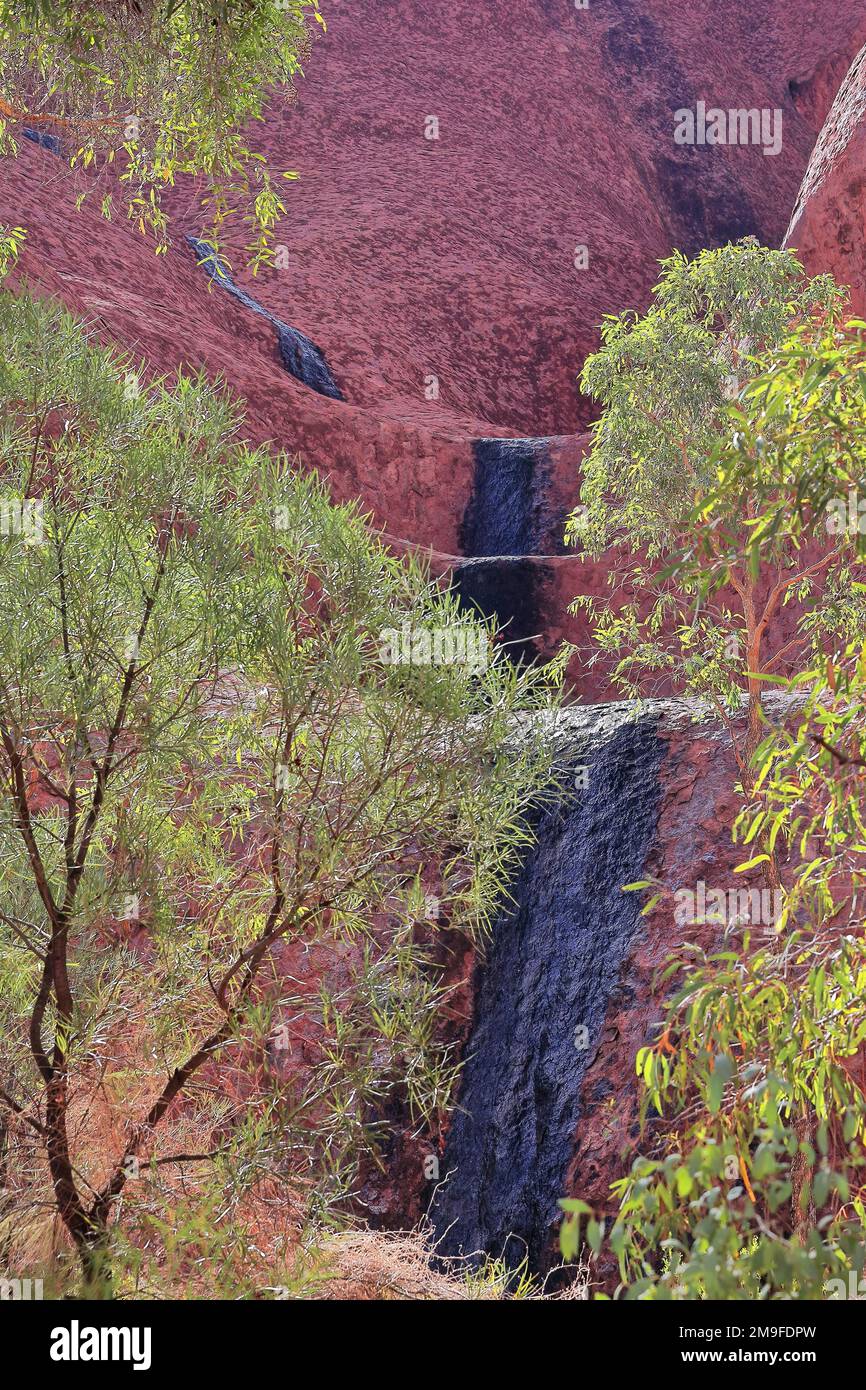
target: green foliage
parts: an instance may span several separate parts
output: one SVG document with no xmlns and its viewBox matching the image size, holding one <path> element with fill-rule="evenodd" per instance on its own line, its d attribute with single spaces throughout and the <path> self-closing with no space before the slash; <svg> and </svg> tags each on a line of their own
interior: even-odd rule
<svg viewBox="0 0 866 1390">
<path fill-rule="evenodd" d="M 262 121 L 273 88 L 291 86 L 310 45 L 309 16 L 323 24 L 316 0 L 141 0 L 129 5 L 101 0 L 2 0 L 0 7 L 0 153 L 15 154 L 22 126 L 58 134 L 73 168 L 88 172 L 80 198 L 99 192 L 102 212 L 112 217 L 115 197 L 106 183 L 93 183 L 92 174 L 117 169 L 126 215 L 143 230 L 156 234 L 158 250 L 165 250 L 167 222 L 161 194 L 183 173 L 202 178 L 207 235 L 215 241 L 229 218 L 241 211 L 252 237 L 248 246 L 253 268 L 272 258 L 273 226 L 284 207 L 266 160 L 250 141 L 249 125 Z"/>
<path fill-rule="evenodd" d="M 528 1272 L 528 1257 L 524 1257 L 516 1269 L 504 1261 L 487 1255 L 479 1265 L 469 1264 L 463 1272 L 462 1281 L 471 1298 L 487 1300 L 501 1298 L 524 1301 L 541 1296 L 540 1287 L 535 1278 Z"/>
<path fill-rule="evenodd" d="M 203 377 L 142 383 L 131 364 L 95 344 L 61 308 L 6 294 L 0 300 L 0 549 L 0 946 L 3 1090 L 28 1141 L 52 1140 L 51 1198 L 87 1261 L 129 1183 L 143 1181 L 177 1097 L 192 1084 L 199 1101 L 183 1114 L 205 1130 L 211 1159 L 235 1145 L 234 1182 L 246 1191 L 266 1171 L 319 1216 L 354 1193 L 360 1175 L 378 1161 L 381 1116 L 396 1104 L 416 1125 L 436 1125 L 450 1098 L 456 1064 L 437 1024 L 444 988 L 434 940 L 439 921 L 479 941 L 529 835 L 525 811 L 550 778 L 550 753 L 535 720 L 515 719 L 548 708 L 558 692 L 546 671 L 518 672 L 508 663 L 405 666 L 382 660 L 382 632 L 402 625 L 469 632 L 486 651 L 492 637 L 412 561 L 398 561 L 373 540 L 355 506 L 334 506 L 318 478 L 296 474 L 287 459 L 241 445 L 237 404 Z M 198 1072 L 213 1059 L 245 1079 L 234 1107 L 199 1089 Z M 108 1153 L 88 1136 L 86 1099 L 96 1081 L 113 1117 Z M 29 1196 L 38 1208 L 46 1195 L 34 1176 Z"/>
<path fill-rule="evenodd" d="M 0 282 L 6 276 L 19 257 L 21 249 L 26 238 L 26 231 L 19 227 L 9 229 L 0 225 Z"/>
<path fill-rule="evenodd" d="M 691 262 L 679 253 L 664 261 L 652 308 L 642 317 L 633 312 L 607 317 L 602 324 L 602 348 L 585 362 L 581 388 L 604 407 L 593 433 L 592 449 L 584 463 L 580 505 L 570 520 L 569 537 L 596 557 L 617 542 L 625 542 L 633 553 L 645 549 L 650 560 L 678 550 L 692 521 L 693 507 L 715 480 L 714 455 L 719 440 L 728 430 L 727 409 L 756 373 L 756 360 L 786 339 L 792 321 L 822 313 L 837 317 L 842 296 L 829 275 L 807 281 L 794 255 L 745 242 L 702 253 Z"/>
<path fill-rule="evenodd" d="M 618 1207 L 608 1234 L 610 1248 L 617 1258 L 622 1290 L 628 1298 L 812 1298 L 828 1296 L 829 1281 L 863 1275 L 866 1210 L 863 1198 L 866 1161 L 866 1102 L 861 1077 L 866 1028 L 866 953 L 857 896 L 861 873 L 846 878 L 847 896 L 838 895 L 827 913 L 827 862 L 804 857 L 786 896 L 786 914 L 804 921 L 742 931 L 730 927 L 720 950 L 709 952 L 687 945 L 670 960 L 661 981 L 674 981 L 658 1043 L 639 1049 L 635 1065 L 643 1089 L 642 1120 L 651 1108 L 661 1117 L 645 1135 L 650 1147 L 611 1188 Z M 786 803 L 797 781 L 806 801 L 813 790 L 811 776 L 791 753 L 801 740 L 781 731 L 762 749 L 763 770 Z M 794 814 L 782 833 L 794 832 L 811 849 L 813 831 L 840 846 L 838 829 L 817 805 L 811 827 Z M 563 1229 L 562 1252 L 572 1258 L 580 1248 L 581 1222 L 590 1207 L 562 1202 L 570 1217 Z M 597 1254 L 605 1233 L 603 1223 L 590 1223 L 585 1239 Z"/>
<path fill-rule="evenodd" d="M 864 719 L 864 690 L 866 686 L 866 654 L 859 640 L 833 661 L 803 673 L 794 684 L 800 702 L 796 718 L 775 730 L 758 751 L 760 773 L 756 788 L 757 804 L 745 808 L 734 829 L 742 840 L 754 835 L 756 825 L 766 826 L 772 839 L 788 847 L 793 857 L 793 878 L 787 894 L 790 919 L 834 924 L 835 929 L 856 932 L 860 925 L 858 898 L 866 881 L 866 828 L 863 817 L 863 781 L 866 764 L 866 723 Z"/>
<path fill-rule="evenodd" d="M 755 364 L 754 375 L 728 409 L 726 426 L 714 453 L 714 472 L 696 519 L 695 540 L 683 567 L 688 569 L 690 562 L 710 567 L 712 580 L 723 579 L 744 524 L 759 562 L 776 558 L 779 548 L 829 541 L 831 549 L 849 539 L 860 555 L 866 523 L 849 495 L 862 479 L 866 456 L 864 405 L 866 398 L 866 353 L 862 334 L 866 324 L 854 318 L 842 324 L 835 315 L 793 323 L 784 337 Z"/>
<path fill-rule="evenodd" d="M 604 404 L 584 473 L 580 507 L 571 519 L 570 537 L 595 555 L 614 542 L 628 551 L 611 572 L 615 601 L 577 595 L 572 609 L 590 613 L 599 656 L 615 657 L 614 678 L 631 695 L 653 693 L 661 684 L 710 701 L 731 731 L 746 786 L 761 730 L 761 679 L 780 677 L 812 647 L 843 641 L 865 616 L 861 596 L 849 573 L 855 538 L 846 533 L 817 553 L 805 554 L 796 500 L 813 493 L 817 461 L 826 458 L 839 403 L 828 398 L 834 382 L 847 403 L 843 421 L 847 449 L 860 455 L 866 446 L 866 422 L 851 395 L 863 396 L 851 363 L 862 355 L 857 326 L 840 323 L 841 293 L 826 275 L 808 282 L 791 254 L 745 244 L 703 253 L 691 263 L 678 255 L 665 263 L 656 303 L 644 317 L 623 316 L 605 323 L 602 350 L 587 362 L 583 385 Z M 779 614 L 794 601 L 808 601 L 809 614 L 793 639 L 776 640 Z M 747 699 L 749 724 L 742 741 L 729 716 Z"/>
<path fill-rule="evenodd" d="M 733 583 L 755 599 L 757 618 L 790 595 L 808 603 L 789 648 L 806 667 L 786 683 L 775 726 L 762 716 L 741 765 L 744 803 L 732 829 L 747 861 L 738 868 L 782 864 L 782 911 L 768 927 L 730 923 L 717 950 L 687 944 L 672 956 L 658 983 L 669 991 L 657 1042 L 638 1051 L 645 1149 L 612 1191 L 618 1207 L 611 1221 L 586 1223 L 585 1239 L 595 1253 L 606 1238 L 619 1266 L 620 1291 L 637 1298 L 811 1298 L 852 1295 L 864 1270 L 866 1122 L 863 1058 L 866 1045 L 866 965 L 862 902 L 866 848 L 862 786 L 866 755 L 860 517 L 855 491 L 862 478 L 866 433 L 862 323 L 841 326 L 832 315 L 799 321 L 754 364 L 755 374 L 725 409 L 707 483 L 692 514 L 696 535 L 668 572 L 706 609 L 713 594 Z M 567 1204 L 562 1248 L 572 1257 L 579 1250 L 589 1206 Z M 747 672 L 751 691 L 761 692 L 773 666 Z M 770 571 L 767 589 L 757 588 L 764 569 Z"/>
<path fill-rule="evenodd" d="M 828 1280 L 863 1274 L 865 1210 L 862 1192 L 866 1162 L 866 1099 L 858 1077 L 866 1030 L 866 948 L 861 937 L 846 934 L 858 921 L 855 892 L 847 901 L 849 921 L 820 927 L 812 916 L 804 929 L 728 932 L 722 950 L 710 953 L 688 946 L 669 963 L 663 978 L 677 977 L 658 1044 L 640 1049 L 635 1063 L 643 1088 L 643 1116 L 651 1106 L 665 1121 L 649 1152 L 636 1158 L 628 1175 L 612 1185 L 618 1208 L 608 1237 L 627 1297 L 734 1298 L 823 1297 Z M 571 1216 L 563 1234 L 563 1251 L 571 1257 L 579 1247 L 581 1218 L 590 1208 L 562 1203 Z M 815 879 L 813 860 L 797 871 L 801 889 Z M 604 1233 L 598 1226 L 585 1237 L 597 1253 Z M 804 899 L 792 890 L 787 904 Z"/>
</svg>

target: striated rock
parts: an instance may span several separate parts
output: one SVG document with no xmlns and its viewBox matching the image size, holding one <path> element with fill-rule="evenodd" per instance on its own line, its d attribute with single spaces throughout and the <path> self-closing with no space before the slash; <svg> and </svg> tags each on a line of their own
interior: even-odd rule
<svg viewBox="0 0 866 1390">
<path fill-rule="evenodd" d="M 544 1268 L 582 1112 L 581 1093 L 588 1065 L 596 1057 L 624 962 L 633 952 L 642 907 L 637 894 L 622 894 L 621 884 L 640 877 L 657 822 L 663 747 L 651 719 L 635 720 L 621 710 L 610 731 L 599 717 L 567 748 L 567 776 L 573 788 L 543 813 L 536 830 L 538 841 L 512 891 L 514 903 L 496 922 L 488 959 L 479 974 L 475 1026 L 468 1044 L 463 1080 L 444 1155 L 443 1183 L 434 1199 L 432 1214 L 438 1254 L 471 1257 L 483 1251 L 516 1267 L 527 1253 L 531 1270 Z"/>
<path fill-rule="evenodd" d="M 833 104 L 810 161 L 784 243 L 795 249 L 811 274 L 830 271 L 841 284 L 850 286 L 852 307 L 860 315 L 866 314 L 866 48 L 855 60 Z"/>
<path fill-rule="evenodd" d="M 473 492 L 461 528 L 462 553 L 470 557 L 538 554 L 550 527 L 547 499 L 551 465 L 547 439 L 480 439 L 473 442 L 474 470 Z"/>
</svg>

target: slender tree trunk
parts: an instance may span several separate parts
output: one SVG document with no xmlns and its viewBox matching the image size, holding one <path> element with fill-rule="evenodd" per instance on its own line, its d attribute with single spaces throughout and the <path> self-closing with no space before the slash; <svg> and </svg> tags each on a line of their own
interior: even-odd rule
<svg viewBox="0 0 866 1390">
<path fill-rule="evenodd" d="M 764 734 L 762 701 L 763 683 L 757 678 L 762 662 L 762 631 L 757 612 L 757 584 L 750 578 L 746 583 L 743 598 L 744 614 L 747 632 L 747 729 L 743 760 L 746 770 L 743 776 L 743 789 L 747 799 L 753 798 L 756 779 L 753 760 Z M 768 889 L 775 891 L 781 889 L 781 879 L 776 857 L 765 841 L 764 848 L 769 857 L 762 866 L 762 876 Z"/>
<path fill-rule="evenodd" d="M 807 1156 L 798 1150 L 791 1165 L 793 1233 L 800 1243 L 805 1245 L 809 1232 L 815 1227 L 816 1213 L 811 1188 L 814 1169 Z M 814 1149 L 815 1131 L 815 1119 L 812 1113 L 804 1112 L 796 1121 L 794 1126 L 798 1144 L 809 1143 Z M 807 1186 L 809 1195 L 805 1197 Z"/>
<path fill-rule="evenodd" d="M 11 1200 L 8 1193 L 9 1149 L 9 1124 L 4 1114 L 0 1119 L 0 1221 L 4 1221 L 11 1206 Z M 0 1244 L 0 1267 L 4 1270 L 8 1267 L 11 1242 L 11 1232 L 7 1232 Z"/>
</svg>

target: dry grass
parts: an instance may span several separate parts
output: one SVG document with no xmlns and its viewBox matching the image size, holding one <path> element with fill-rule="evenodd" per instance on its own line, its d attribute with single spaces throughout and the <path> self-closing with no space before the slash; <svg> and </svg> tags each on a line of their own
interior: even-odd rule
<svg viewBox="0 0 866 1390">
<path fill-rule="evenodd" d="M 431 1266 L 429 1249 L 419 1232 L 383 1232 L 366 1228 L 340 1233 L 324 1242 L 323 1251 L 332 1269 L 323 1286 L 322 1294 L 325 1298 L 346 1300 L 466 1300 L 474 1298 L 495 1299 L 503 1295 L 495 1289 L 473 1289 L 471 1283 L 458 1275 L 438 1272 Z"/>
<path fill-rule="evenodd" d="M 449 1260 L 447 1272 L 433 1265 L 426 1231 L 386 1232 L 364 1228 L 337 1234 L 326 1241 L 322 1248 L 331 1269 L 318 1297 L 347 1300 L 500 1301 L 516 1298 L 537 1300 L 586 1299 L 588 1288 L 585 1269 L 578 1268 L 574 1282 L 564 1291 L 552 1294 L 546 1292 L 542 1283 L 523 1278 L 514 1279 L 501 1262 L 488 1259 L 477 1270 L 468 1262 Z"/>
</svg>

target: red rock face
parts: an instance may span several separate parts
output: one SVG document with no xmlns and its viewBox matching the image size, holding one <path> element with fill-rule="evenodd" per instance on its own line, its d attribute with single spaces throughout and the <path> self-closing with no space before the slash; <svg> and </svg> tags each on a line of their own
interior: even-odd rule
<svg viewBox="0 0 866 1390">
<path fill-rule="evenodd" d="M 413 541 L 435 536 L 446 550 L 457 550 L 460 515 L 469 497 L 472 475 L 471 447 L 464 438 L 327 399 L 295 381 L 280 364 L 274 327 L 210 283 L 181 236 L 165 257 L 155 257 L 147 242 L 123 221 L 107 223 L 90 203 L 76 213 L 72 187 L 56 157 L 24 140 L 18 159 L 0 164 L 0 223 L 25 226 L 29 236 L 13 284 L 25 278 L 35 292 L 53 294 L 89 323 L 104 341 L 117 343 L 151 374 L 203 369 L 213 378 L 222 377 L 242 399 L 246 415 L 246 435 L 256 444 L 270 441 L 328 477 L 336 499 L 357 498 L 376 522 Z"/>
<path fill-rule="evenodd" d="M 29 228 L 23 270 L 37 286 L 50 290 L 159 372 L 187 363 L 221 373 L 246 400 L 251 438 L 274 441 L 329 476 L 337 497 L 357 496 L 389 534 L 455 554 L 474 473 L 469 440 L 482 435 L 567 436 L 583 429 L 591 413 L 576 383 L 603 314 L 646 305 L 660 257 L 754 232 L 772 245 L 780 239 L 834 85 L 866 36 L 866 19 L 857 0 L 769 3 L 759 24 L 747 0 L 673 7 L 661 0 L 620 0 L 579 9 L 567 0 L 467 0 L 423 6 L 404 0 L 371 8 L 361 0 L 335 1 L 293 105 L 275 97 L 256 136 L 277 167 L 297 168 L 303 177 L 286 189 L 287 214 L 277 232 L 281 266 L 252 279 L 234 254 L 236 276 L 269 309 L 322 346 L 347 403 L 331 402 L 296 384 L 281 368 L 271 326 L 209 285 L 181 236 L 202 227 L 189 186 L 173 194 L 175 249 L 155 261 L 145 241 L 124 223 L 107 224 L 94 209 L 75 214 L 69 179 L 54 156 L 23 141 L 22 156 L 0 168 L 0 219 Z M 674 112 L 703 100 L 710 106 L 779 109 L 784 120 L 781 152 L 770 157 L 759 147 L 675 145 Z M 560 513 L 576 495 L 579 440 L 563 438 L 554 450 L 554 487 Z"/>
<path fill-rule="evenodd" d="M 592 1203 L 612 1220 L 618 1207 L 609 1190 L 612 1179 L 627 1172 L 635 1156 L 646 1149 L 652 1135 L 640 1137 L 639 1096 L 634 1073 L 634 1058 L 640 1047 L 657 1042 L 657 1024 L 665 992 L 657 983 L 657 975 L 681 942 L 689 940 L 710 951 L 718 942 L 722 929 L 711 921 L 686 926 L 676 923 L 673 903 L 665 899 L 643 922 L 611 1003 L 581 1090 L 581 1113 L 567 1185 L 568 1192 Z M 710 724 L 694 725 L 668 718 L 660 725 L 667 751 L 660 775 L 662 790 L 657 827 L 645 870 L 674 893 L 684 889 L 696 894 L 702 881 L 708 890 L 745 887 L 747 881 L 732 872 L 742 860 L 742 848 L 731 845 L 729 828 L 739 806 L 734 787 L 738 776 L 727 738 Z M 602 1261 L 598 1275 L 616 1285 L 615 1272 Z M 752 875 L 747 887 L 760 889 L 761 883 Z"/>
<path fill-rule="evenodd" d="M 835 100 L 812 156 L 786 237 L 786 245 L 794 247 L 810 272 L 830 271 L 839 283 L 850 287 L 852 307 L 861 316 L 866 310 L 866 242 L 863 237 L 866 224 L 866 52 L 864 48 L 853 64 Z"/>
<path fill-rule="evenodd" d="M 350 402 L 439 427 L 446 420 L 474 433 L 563 434 L 579 430 L 589 416 L 576 379 L 603 314 L 645 304 L 661 258 L 675 247 L 690 252 L 749 233 L 778 245 L 805 165 L 833 93 L 866 33 L 866 19 L 856 1 L 764 4 L 760 22 L 749 0 L 699 0 L 686 8 L 660 0 L 591 1 L 582 10 L 568 0 L 468 0 L 423 5 L 407 0 L 372 7 L 363 0 L 337 0 L 325 9 L 329 32 L 316 43 L 295 106 L 272 103 L 259 142 L 278 166 L 300 170 L 281 233 L 289 264 L 265 275 L 264 301 L 322 345 Z M 687 147 L 674 144 L 674 112 L 702 99 L 710 106 L 781 109 L 783 116 L 782 152 L 774 158 L 753 147 Z M 439 401 L 425 400 L 424 382 L 431 373 L 439 379 Z M 185 204 L 183 229 L 195 231 L 195 211 Z M 576 247 L 587 247 L 588 268 L 575 268 Z"/>
<path fill-rule="evenodd" d="M 530 548 L 555 557 L 561 549 L 563 519 L 576 499 L 590 409 L 576 383 L 603 314 L 646 305 L 660 257 L 752 232 L 777 243 L 832 91 L 866 32 L 857 4 L 789 9 L 779 2 L 756 31 L 750 5 L 700 2 L 683 12 L 662 3 L 573 6 L 565 0 L 511 0 L 504 14 L 500 0 L 424 7 L 402 3 L 377 8 L 374 22 L 361 0 L 335 6 L 327 34 L 316 43 L 295 104 L 273 100 L 257 137 L 276 167 L 298 167 L 303 177 L 286 192 L 288 212 L 277 233 L 279 267 L 254 278 L 244 271 L 241 246 L 227 246 L 236 280 L 270 312 L 301 330 L 323 349 L 345 401 L 324 399 L 283 370 L 272 325 L 211 285 L 184 239 L 202 226 L 190 188 L 172 195 L 174 247 L 158 260 L 131 226 L 103 221 L 93 205 L 77 213 L 68 176 L 53 155 L 24 141 L 20 157 L 0 167 L 0 219 L 29 229 L 22 270 L 36 287 L 54 293 L 155 372 L 191 367 L 222 375 L 244 400 L 252 442 L 272 441 L 327 476 L 337 499 L 356 498 L 389 537 L 459 556 L 476 472 L 471 440 L 487 436 L 550 436 L 545 529 Z M 564 611 L 575 592 L 604 593 L 608 565 L 558 558 L 498 570 L 521 603 L 505 611 L 488 578 L 488 606 L 496 603 L 510 640 L 522 623 L 548 653 L 562 635 L 587 648 L 586 625 Z M 711 105 L 779 109 L 783 120 L 781 152 L 771 157 L 758 147 L 677 146 L 673 112 L 701 101 Z M 612 694 L 605 672 L 577 655 L 570 674 L 577 697 L 592 701 Z M 854 204 L 838 252 L 816 233 L 811 255 L 833 268 L 859 251 Z"/>
</svg>

